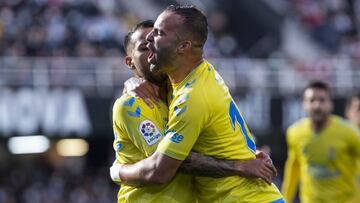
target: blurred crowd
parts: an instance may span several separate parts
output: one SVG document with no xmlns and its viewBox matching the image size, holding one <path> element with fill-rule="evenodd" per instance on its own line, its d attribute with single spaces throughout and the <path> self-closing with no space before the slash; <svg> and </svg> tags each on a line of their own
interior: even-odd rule
<svg viewBox="0 0 360 203">
<path fill-rule="evenodd" d="M 131 27 L 144 18 L 129 8 L 124 1 L 104 0 L 100 1 L 94 0 L 6 0 L 0 2 L 0 56 L 33 56 L 37 57 L 46 56 L 56 56 L 95 57 L 93 56 L 106 57 L 114 57 L 123 55 L 122 45 L 124 36 Z M 236 42 L 233 36 L 229 34 L 221 35 L 215 42 L 214 35 L 210 34 L 210 39 L 207 48 L 211 57 L 235 53 L 236 46 Z M 211 19 L 211 23 L 217 34 L 221 30 L 226 22 L 226 16 L 220 12 L 216 12 Z"/>
<path fill-rule="evenodd" d="M 0 55 L 13 56 L 118 56 L 121 51 L 120 47 L 124 35 L 132 21 L 132 15 L 127 12 L 122 10 L 122 5 L 115 5 L 122 1 L 90 1 L 76 0 L 72 1 L 60 0 L 8 0 L 10 1 L 0 1 Z"/>
<path fill-rule="evenodd" d="M 121 56 L 123 52 L 121 47 L 124 36 L 130 27 L 145 17 L 134 11 L 125 0 L 88 0 L 5 0 L 0 2 L 0 56 L 80 56 L 85 57 L 100 56 Z M 360 0 L 355 0 L 294 0 L 286 4 L 287 9 L 283 16 L 294 16 L 322 48 L 330 54 L 338 54 L 353 57 L 360 57 L 360 43 L 358 35 L 358 27 L 360 23 Z M 207 57 L 229 57 L 240 56 L 244 54 L 239 47 L 239 41 L 228 26 L 228 15 L 222 10 L 213 9 L 207 13 L 210 29 L 209 38 L 206 48 Z M 294 10 L 296 12 L 288 12 Z"/>
<path fill-rule="evenodd" d="M 34 67 L 46 67 L 49 71 L 51 84 L 64 84 L 82 86 L 92 86 L 94 78 L 104 79 L 106 85 L 110 77 L 96 77 L 93 70 L 103 70 L 108 65 L 99 59 L 98 63 L 89 59 L 81 60 L 72 57 L 117 57 L 120 62 L 108 69 L 121 70 L 118 67 L 124 53 L 122 49 L 123 39 L 129 28 L 141 20 L 152 18 L 154 19 L 165 5 L 158 5 L 153 1 L 101 0 L 2 0 L 0 4 L 0 56 L 29 56 L 34 58 L 26 58 L 12 60 L 12 57 L 4 57 L 0 59 L 0 67 L 9 70 L 17 68 L 19 73 L 8 71 L 0 75 L 0 83 L 7 84 L 32 84 Z M 274 50 L 274 54 L 268 55 L 273 59 L 264 61 L 266 65 L 262 68 L 268 70 L 282 70 L 284 66 L 291 67 L 298 73 L 310 78 L 314 77 L 321 78 L 327 81 L 344 81 L 345 86 L 353 86 L 347 82 L 358 79 L 347 79 L 354 74 L 350 71 L 359 69 L 360 59 L 360 41 L 358 35 L 358 27 L 360 23 L 360 0 L 291 0 L 277 0 L 275 1 L 263 1 L 268 4 L 284 4 L 281 14 L 285 18 L 292 19 L 291 23 L 298 22 L 306 36 L 311 36 L 310 44 L 319 45 L 321 53 L 314 54 L 313 58 L 305 60 L 303 58 L 290 55 L 288 50 Z M 224 66 L 253 70 L 252 60 L 240 44 L 243 39 L 235 34 L 232 19 L 228 13 L 217 4 L 210 6 L 215 0 L 207 4 L 202 0 L 210 28 L 209 36 L 205 48 L 205 58 L 241 58 L 249 61 L 248 66 L 229 59 Z M 55 60 L 38 62 L 41 56 L 68 57 Z M 343 72 L 343 79 L 337 79 L 332 76 L 338 70 Z M 342 60 L 343 56 L 351 56 L 352 61 Z M 302 49 L 292 44 L 293 49 Z M 306 51 L 302 51 L 307 55 L 312 55 Z M 79 71 L 83 66 L 86 71 Z M 122 82 L 117 75 L 117 81 Z M 62 70 L 76 70 L 66 72 Z M 342 70 L 351 70 L 346 73 Z M 291 36 L 296 41 L 297 37 Z M 272 60 L 279 58 L 284 60 Z"/>
<path fill-rule="evenodd" d="M 292 5 L 296 12 L 296 17 L 301 23 L 315 41 L 330 54 L 336 54 L 342 56 L 347 56 L 355 58 L 360 58 L 360 40 L 359 36 L 360 14 L 360 0 L 325 0 L 321 1 L 313 0 L 294 0 Z"/>
<path fill-rule="evenodd" d="M 1 176 L 0 185 L 0 202 L 5 203 L 58 203 L 111 203 L 116 202 L 116 196 L 118 188 L 110 179 L 108 176 L 108 168 L 99 168 L 93 171 L 88 169 L 83 171 L 80 173 L 75 173 L 65 169 L 50 169 L 39 164 L 36 168 L 27 168 L 19 167 L 8 170 Z"/>
</svg>

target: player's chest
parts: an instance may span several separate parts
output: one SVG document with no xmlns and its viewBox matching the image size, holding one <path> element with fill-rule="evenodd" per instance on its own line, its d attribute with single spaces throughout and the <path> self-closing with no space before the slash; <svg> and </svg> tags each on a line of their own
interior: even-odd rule
<svg viewBox="0 0 360 203">
<path fill-rule="evenodd" d="M 305 135 L 303 139 L 299 143 L 298 152 L 302 154 L 304 159 L 308 162 L 325 163 L 336 160 L 340 156 L 347 152 L 347 144 L 344 139 L 342 139 L 340 134 L 338 135 L 332 133 L 324 134 L 320 134 L 310 133 L 312 134 Z"/>
</svg>

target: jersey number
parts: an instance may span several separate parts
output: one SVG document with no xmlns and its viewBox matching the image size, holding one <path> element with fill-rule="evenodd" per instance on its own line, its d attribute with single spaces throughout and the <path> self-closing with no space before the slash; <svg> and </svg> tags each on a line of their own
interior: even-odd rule
<svg viewBox="0 0 360 203">
<path fill-rule="evenodd" d="M 234 102 L 231 99 L 230 105 L 229 114 L 231 121 L 232 126 L 235 131 L 235 125 L 236 123 L 239 125 L 243 135 L 245 138 L 247 145 L 247 146 L 254 154 L 256 151 L 256 146 L 254 142 L 250 137 L 246 129 L 244 120 L 240 113 L 239 112 Z"/>
</svg>

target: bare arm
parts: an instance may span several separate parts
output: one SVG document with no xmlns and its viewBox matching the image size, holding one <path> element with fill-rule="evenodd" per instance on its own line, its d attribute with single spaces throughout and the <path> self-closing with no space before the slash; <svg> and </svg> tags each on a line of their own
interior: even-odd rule
<svg viewBox="0 0 360 203">
<path fill-rule="evenodd" d="M 190 154 L 180 167 L 180 172 L 188 173 L 196 176 L 217 177 L 240 176 L 248 178 L 261 178 L 269 184 L 271 184 L 273 177 L 277 175 L 276 168 L 274 167 L 270 158 L 266 153 L 260 152 L 257 157 L 257 159 L 245 161 L 225 160 L 216 159 L 212 157 L 206 156 L 200 154 L 195 152 L 191 152 Z"/>
<path fill-rule="evenodd" d="M 122 183 L 136 186 L 140 186 L 158 184 L 164 184 L 170 181 L 175 175 L 178 169 L 182 172 L 189 173 L 196 176 L 217 177 L 240 176 L 248 178 L 261 178 L 269 184 L 271 184 L 273 176 L 276 175 L 276 168 L 272 165 L 270 157 L 264 153 L 260 153 L 257 159 L 245 161 L 221 160 L 199 154 L 200 153 L 191 152 L 187 159 L 183 162 L 169 157 L 156 151 L 153 155 L 135 164 L 128 164 L 122 165 L 118 164 L 111 166 L 111 173 L 117 173 Z"/>
<path fill-rule="evenodd" d="M 159 185 L 167 183 L 174 177 L 178 169 L 182 162 L 182 161 L 174 159 L 163 154 L 157 151 L 154 154 L 147 158 L 134 164 L 129 164 L 119 165 L 118 169 L 118 173 L 122 183 L 136 186 L 155 185 Z"/>
</svg>

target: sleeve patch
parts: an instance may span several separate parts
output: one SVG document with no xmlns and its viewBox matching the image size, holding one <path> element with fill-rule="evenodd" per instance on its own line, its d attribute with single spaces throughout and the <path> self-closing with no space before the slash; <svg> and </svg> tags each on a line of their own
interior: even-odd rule
<svg viewBox="0 0 360 203">
<path fill-rule="evenodd" d="M 162 138 L 162 134 L 159 131 L 156 126 L 152 121 L 148 120 L 145 120 L 141 122 L 139 126 L 139 131 L 148 145 L 150 146 L 158 142 Z"/>
<path fill-rule="evenodd" d="M 175 143 L 179 143 L 184 139 L 183 135 L 182 135 L 178 133 L 174 130 L 170 130 L 172 131 L 167 131 L 166 134 L 170 134 L 170 136 L 169 136 L 171 141 Z"/>
</svg>

